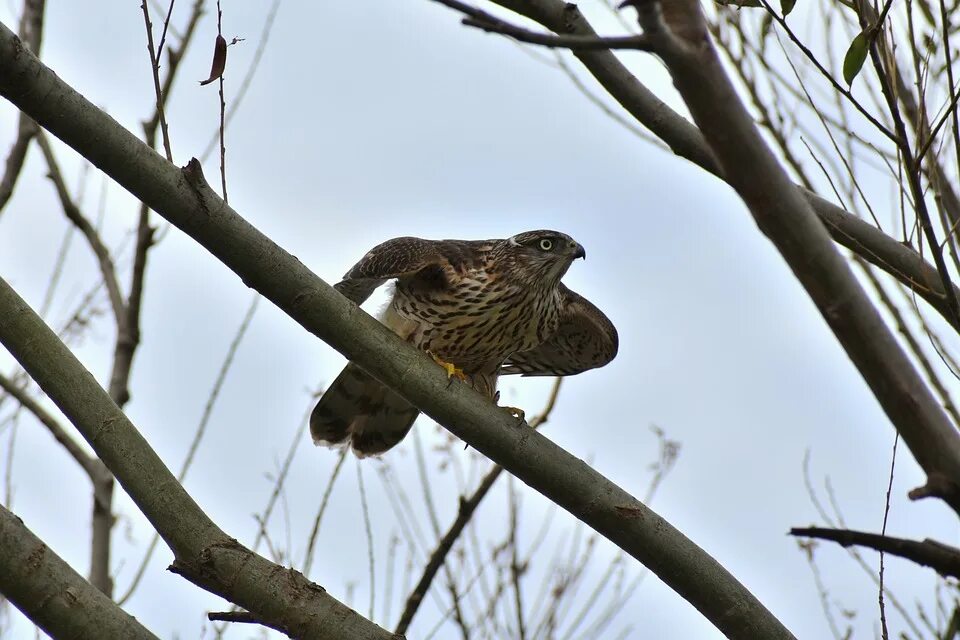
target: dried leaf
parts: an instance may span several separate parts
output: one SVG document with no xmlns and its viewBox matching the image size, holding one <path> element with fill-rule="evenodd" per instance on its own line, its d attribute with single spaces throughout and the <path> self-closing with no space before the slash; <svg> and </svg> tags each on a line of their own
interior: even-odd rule
<svg viewBox="0 0 960 640">
<path fill-rule="evenodd" d="M 843 76 L 849 87 L 859 73 L 866 59 L 870 38 L 866 32 L 860 32 L 851 43 L 845 55 L 843 63 Z"/>
<path fill-rule="evenodd" d="M 227 44 L 222 35 L 218 35 L 215 42 L 215 47 L 213 59 L 209 79 L 200 82 L 201 86 L 209 84 L 221 77 L 225 69 L 227 53 Z"/>
<path fill-rule="evenodd" d="M 781 12 L 784 18 L 793 10 L 797 0 L 780 0 Z"/>
</svg>

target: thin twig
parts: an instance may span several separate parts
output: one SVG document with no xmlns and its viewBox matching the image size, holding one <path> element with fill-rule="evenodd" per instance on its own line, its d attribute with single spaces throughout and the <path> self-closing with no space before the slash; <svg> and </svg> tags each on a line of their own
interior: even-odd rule
<svg viewBox="0 0 960 640">
<path fill-rule="evenodd" d="M 947 303 L 953 316 L 960 322 L 960 303 L 952 285 L 952 279 L 949 272 L 928 211 L 920 178 L 919 164 L 912 153 L 907 131 L 901 115 L 894 89 L 880 58 L 879 46 L 886 40 L 881 29 L 875 38 L 871 39 L 869 47 L 870 57 L 880 82 L 881 91 L 887 102 L 897 135 L 894 140 L 901 152 L 906 168 L 906 175 L 916 213 L 936 267 L 945 289 Z M 866 29 L 869 12 L 865 9 L 860 16 L 861 23 Z M 859 4 L 867 10 L 867 5 L 861 0 Z"/>
<path fill-rule="evenodd" d="M 427 475 L 425 459 L 419 430 L 414 430 L 414 447 L 416 456 L 418 475 L 421 482 L 421 488 L 431 525 L 435 538 L 439 538 L 441 534 L 439 521 L 433 499 L 429 480 Z M 455 619 L 460 627 L 465 639 L 468 635 L 457 591 L 455 579 L 449 567 L 444 565 L 447 584 L 453 603 Z"/>
<path fill-rule="evenodd" d="M 225 118 L 226 108 L 224 94 L 224 80 L 223 73 L 220 73 L 218 80 L 220 105 L 219 106 L 219 128 L 220 150 L 220 170 L 222 190 L 222 197 L 225 203 L 229 202 L 228 197 L 226 175 L 225 131 Z M 220 0 L 217 0 L 217 26 L 218 36 L 222 38 L 222 10 Z"/>
<path fill-rule="evenodd" d="M 24 164 L 29 145 L 39 127 L 27 114 L 20 112 L 18 122 L 17 135 L 7 156 L 4 173 L 0 181 L 0 213 L 2 211 L 12 195 Z M 26 47 L 38 55 L 42 41 L 45 6 L 45 0 L 24 0 L 18 31 L 19 37 Z"/>
<path fill-rule="evenodd" d="M 882 536 L 886 534 L 890 505 L 896 460 L 897 447 L 899 440 L 899 432 L 895 432 L 888 483 L 885 500 L 884 511 L 881 533 Z M 881 548 L 879 555 L 879 581 L 878 600 L 880 612 L 880 618 L 883 640 L 889 640 L 889 632 L 887 627 L 886 612 L 884 597 L 884 552 Z"/>
<path fill-rule="evenodd" d="M 175 0 L 171 0 L 163 24 L 163 28 L 157 49 L 155 58 L 158 63 L 162 59 L 162 55 L 167 33 L 169 27 L 173 9 L 174 8 Z"/>
<path fill-rule="evenodd" d="M 938 133 L 949 117 L 956 120 L 957 114 L 957 106 L 960 99 L 960 92 L 951 84 L 950 92 L 952 97 L 947 105 L 946 110 L 940 117 L 926 138 L 916 156 L 916 162 L 919 164 L 924 158 L 927 152 L 935 141 Z"/>
<path fill-rule="evenodd" d="M 820 62 L 810 49 L 800 40 L 789 26 L 784 18 L 779 15 L 766 0 L 758 0 L 766 10 L 781 27 L 790 39 L 800 50 L 804 55 L 831 84 L 835 90 L 842 94 L 866 119 L 884 135 L 892 141 L 897 142 L 897 136 L 871 114 L 852 94 L 850 90 L 842 86 L 834 77 Z"/>
<path fill-rule="evenodd" d="M 268 12 L 259 38 L 257 47 L 252 59 L 227 111 L 224 125 L 224 129 L 228 126 L 239 109 L 255 76 L 266 49 L 281 2 L 281 0 L 274 0 Z M 200 157 L 201 161 L 205 161 L 219 141 L 221 131 L 217 130 L 212 136 Z"/>
<path fill-rule="evenodd" d="M 14 491 L 13 480 L 13 469 L 19 421 L 19 411 L 16 411 L 10 418 L 10 428 L 9 441 L 5 458 L 4 479 L 4 497 L 3 504 L 7 509 L 12 508 Z"/>
<path fill-rule="evenodd" d="M 815 559 L 814 553 L 818 544 L 814 541 L 799 541 L 798 539 L 797 544 L 799 549 L 804 553 L 813 578 L 818 597 L 823 614 L 834 640 L 844 640 L 848 634 L 842 633 L 838 624 L 830 603 L 830 595 L 826 585 L 823 580 L 819 567 Z"/>
<path fill-rule="evenodd" d="M 125 304 L 117 278 L 115 266 L 109 251 L 90 222 L 83 214 L 70 195 L 59 166 L 45 132 L 38 130 L 36 137 L 37 142 L 42 151 L 47 163 L 50 179 L 53 183 L 65 215 L 83 234 L 95 255 L 111 304 L 118 326 L 125 322 Z"/>
<path fill-rule="evenodd" d="M 467 499 L 461 498 L 457 516 L 446 533 L 437 545 L 424 569 L 418 584 L 408 596 L 402 615 L 395 629 L 395 633 L 404 634 L 407 630 L 441 566 L 444 564 L 446 557 L 470 520 L 480 503 L 488 493 L 503 470 L 499 465 L 494 465 L 484 478 L 474 493 Z M 529 421 L 531 428 L 537 428 L 546 422 L 556 403 L 563 378 L 556 378 L 546 405 L 540 414 Z"/>
<path fill-rule="evenodd" d="M 147 39 L 147 46 L 150 58 L 152 75 L 156 99 L 156 107 L 159 118 L 160 126 L 166 157 L 169 162 L 173 161 L 169 135 L 164 110 L 164 101 L 159 78 L 159 62 L 158 58 L 159 52 L 155 50 L 152 31 L 152 25 L 149 14 L 148 2 L 142 0 L 141 7 L 144 17 Z M 172 1 L 169 9 L 172 11 L 173 3 Z M 166 24 L 163 32 L 165 38 Z"/>
<path fill-rule="evenodd" d="M 243 623 L 262 624 L 261 619 L 247 611 L 229 611 L 225 612 L 210 612 L 206 615 L 209 621 L 222 621 L 238 623 Z"/>
<path fill-rule="evenodd" d="M 315 546 L 321 522 L 336 480 L 345 460 L 348 448 L 344 447 L 340 453 L 339 457 L 323 495 L 308 540 L 305 559 L 301 571 L 304 575 L 309 576 L 310 569 L 312 564 Z"/>
<path fill-rule="evenodd" d="M 49 413 L 39 402 L 28 394 L 26 390 L 21 387 L 5 375 L 0 374 L 0 388 L 10 395 L 25 409 L 35 416 L 40 423 L 44 425 L 55 439 L 88 475 L 91 480 L 95 481 L 103 477 L 105 470 L 96 458 L 87 453 L 83 448 L 69 433 L 54 416 Z"/>
<path fill-rule="evenodd" d="M 810 471 L 810 453 L 808 449 L 804 456 L 802 467 L 802 474 L 807 493 L 815 509 L 823 521 L 832 527 L 836 527 L 838 522 L 840 527 L 844 527 L 842 513 L 837 504 L 828 478 L 826 483 L 828 495 L 836 517 L 832 517 L 821 502 L 813 486 Z M 885 587 L 885 598 L 898 612 L 914 634 L 922 638 L 921 631 L 906 608 L 889 588 Z M 866 562 L 857 547 L 847 547 L 846 551 L 856 564 L 873 583 L 879 587 L 879 581 L 876 569 Z M 815 579 L 818 579 L 816 566 L 812 565 L 815 575 Z M 799 543 L 803 550 L 806 543 Z"/>
<path fill-rule="evenodd" d="M 512 483 L 512 478 L 508 477 L 509 520 L 510 580 L 513 592 L 518 636 L 519 640 L 526 640 L 526 626 L 524 616 L 521 585 L 521 577 L 525 570 L 525 563 L 520 563 L 517 545 L 518 529 L 518 497 Z"/>
<path fill-rule="evenodd" d="M 207 425 L 227 375 L 230 370 L 237 351 L 253 318 L 260 298 L 259 294 L 254 293 L 251 303 L 228 349 L 203 410 L 201 418 L 195 430 L 194 435 L 177 477 L 178 482 L 182 483 L 192 464 L 193 460 L 205 433 Z M 159 540 L 159 535 L 155 532 L 140 563 L 132 581 L 127 590 L 116 602 L 122 606 L 134 593 L 146 571 Z"/>
<path fill-rule="evenodd" d="M 362 464 L 358 458 L 356 462 L 357 475 L 360 499 L 361 512 L 363 517 L 365 533 L 367 542 L 369 577 L 369 599 L 368 618 L 373 620 L 375 608 L 375 564 L 373 535 L 371 525 L 369 510 L 363 478 L 362 469 Z"/>
</svg>

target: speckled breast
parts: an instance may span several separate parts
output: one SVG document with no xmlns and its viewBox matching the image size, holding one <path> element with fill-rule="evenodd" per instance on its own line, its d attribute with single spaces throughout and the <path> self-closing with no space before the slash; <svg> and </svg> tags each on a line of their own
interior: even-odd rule
<svg viewBox="0 0 960 640">
<path fill-rule="evenodd" d="M 512 353 L 533 348 L 548 338 L 556 330 L 559 320 L 557 291 L 545 292 L 514 285 L 503 285 L 500 280 L 481 270 L 462 274 L 442 290 L 416 290 L 399 281 L 387 315 L 387 324 L 395 324 L 395 330 L 420 348 L 460 367 L 466 372 L 496 369 Z"/>
</svg>

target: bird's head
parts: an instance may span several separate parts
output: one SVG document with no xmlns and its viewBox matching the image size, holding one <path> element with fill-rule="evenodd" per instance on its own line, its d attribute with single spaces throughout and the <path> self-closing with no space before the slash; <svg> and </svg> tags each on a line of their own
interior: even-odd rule
<svg viewBox="0 0 960 640">
<path fill-rule="evenodd" d="M 556 285 L 576 258 L 585 258 L 585 249 L 569 236 L 560 232 L 548 230 L 537 230 L 520 233 L 507 239 L 505 249 L 513 258 L 516 264 L 530 281 L 544 282 Z"/>
</svg>

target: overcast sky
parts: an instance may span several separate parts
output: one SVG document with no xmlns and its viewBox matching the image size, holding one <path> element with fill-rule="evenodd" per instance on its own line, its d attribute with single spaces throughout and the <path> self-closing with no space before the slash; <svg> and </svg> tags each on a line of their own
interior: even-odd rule
<svg viewBox="0 0 960 640">
<path fill-rule="evenodd" d="M 637 138 L 591 103 L 540 53 L 461 26 L 455 14 L 427 0 L 282 2 L 258 73 L 226 136 L 230 205 L 328 282 L 335 282 L 369 247 L 394 236 L 476 239 L 505 237 L 538 227 L 565 231 L 585 246 L 590 259 L 574 264 L 564 282 L 602 308 L 619 329 L 621 348 L 612 365 L 566 380 L 546 434 L 635 495 L 645 494 L 658 450 L 652 424 L 683 444 L 680 457 L 651 506 L 728 568 L 800 638 L 830 638 L 810 569 L 787 529 L 819 522 L 804 485 L 802 461 L 809 450 L 811 477 L 820 491 L 828 475 L 848 526 L 873 531 L 881 526 L 894 431 L 813 306 L 731 190 L 699 169 Z M 226 532 L 249 544 L 273 485 L 271 479 L 311 404 L 311 391 L 336 377 L 345 359 L 266 302 L 261 304 L 227 381 L 185 488 Z M 178 470 L 223 358 L 253 295 L 238 278 L 177 229 L 166 229 L 149 259 L 141 348 L 134 365 L 129 416 L 170 467 Z M 152 111 L 153 94 L 139 2 L 48 0 L 43 58 L 61 77 L 135 133 Z M 88 567 L 90 490 L 85 476 L 42 428 L 26 418 L 0 432 L 0 458 L 5 469 L 12 441 L 13 512 L 82 574 Z M 36 308 L 40 307 L 66 225 L 34 147 L 13 200 L 0 215 L 0 275 Z M 370 588 L 355 461 L 349 458 L 332 495 L 310 577 L 366 615 Z M 217 125 L 217 88 L 196 83 L 207 75 L 216 24 L 211 11 L 185 61 L 167 112 L 176 163 L 201 155 Z M 127 609 L 163 638 L 198 638 L 205 611 L 223 608 L 223 602 L 164 570 L 172 556 L 162 547 Z M 720 634 L 680 597 L 650 575 L 604 637 L 613 637 L 629 624 L 634 638 L 720 638 Z M 282 545 L 288 529 L 296 561 L 338 454 L 313 447 L 304 435 L 288 480 L 286 514 L 273 519 L 270 532 Z M 956 518 L 936 500 L 910 504 L 903 496 L 924 479 L 905 447 L 900 447 L 888 534 L 957 542 Z M 839 548 L 820 547 L 816 556 L 832 602 L 854 612 L 855 639 L 875 636 L 877 588 Z M 390 618 L 382 616 L 387 547 L 398 526 L 373 460 L 362 462 L 375 542 L 377 622 L 393 627 L 402 601 L 396 588 Z M 229 104 L 254 56 L 270 2 L 224 2 L 224 34 L 247 39 L 229 50 L 226 83 Z M 114 555 L 117 590 L 125 592 L 152 532 L 126 496 L 119 493 Z M 97 277 L 89 250 L 75 237 L 60 290 L 47 318 L 58 327 Z M 136 223 L 136 204 L 116 185 L 106 186 L 103 234 L 129 268 L 128 230 Z M 912 612 L 916 600 L 933 603 L 935 575 L 891 558 L 885 578 Z M 109 372 L 113 332 L 105 315 L 76 350 L 101 381 Z M 545 401 L 550 382 L 511 378 L 502 382 L 503 399 L 534 414 Z M 477 515 L 484 541 L 500 539 L 508 510 L 503 490 L 490 497 Z M 410 439 L 389 457 L 419 513 L 423 508 Z M 621 55 L 660 96 L 678 104 L 662 68 L 641 53 Z M 523 485 L 521 544 L 529 545 L 549 508 L 545 500 Z M 430 453 L 442 528 L 456 513 L 455 484 Z M 560 512 L 531 572 L 543 571 L 554 543 L 572 534 L 576 520 Z M 86 178 L 84 209 L 95 218 L 104 181 L 92 170 Z M 408 637 L 424 638 L 437 620 L 437 603 L 429 600 Z M 16 111 L 0 104 L 0 148 L 7 149 L 16 129 Z M 57 145 L 71 186 L 81 184 L 81 164 L 73 152 Z M 446 439 L 423 417 L 417 426 L 428 448 Z M 33 629 L 16 613 L 7 637 L 33 638 Z M 19 1 L 0 4 L 0 21 L 15 29 Z M 599 576 L 616 549 L 604 541 L 593 570 Z M 216 153 L 203 162 L 210 183 L 217 172 Z M 176 3 L 180 26 L 192 3 Z M 900 616 L 890 612 L 892 631 L 904 629 Z M 2 371 L 12 371 L 12 358 L 1 352 Z M 457 637 L 449 623 L 435 637 Z M 251 629 L 237 629 L 227 637 L 250 637 Z"/>
</svg>

